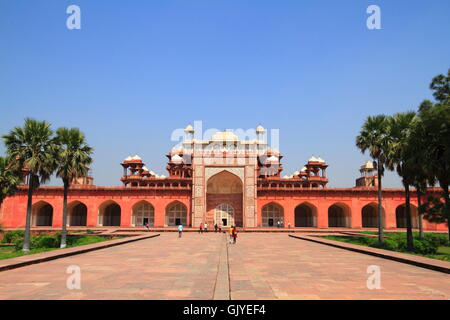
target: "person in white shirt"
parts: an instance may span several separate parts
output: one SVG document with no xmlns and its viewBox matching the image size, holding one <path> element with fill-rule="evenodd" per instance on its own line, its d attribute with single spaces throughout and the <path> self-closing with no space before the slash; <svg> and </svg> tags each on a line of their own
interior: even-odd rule
<svg viewBox="0 0 450 320">
<path fill-rule="evenodd" d="M 208 230 L 208 225 L 205 221 L 204 228 L 205 234 Z"/>
<path fill-rule="evenodd" d="M 179 238 L 183 237 L 182 236 L 183 229 L 183 225 L 181 223 L 178 227 Z"/>
</svg>

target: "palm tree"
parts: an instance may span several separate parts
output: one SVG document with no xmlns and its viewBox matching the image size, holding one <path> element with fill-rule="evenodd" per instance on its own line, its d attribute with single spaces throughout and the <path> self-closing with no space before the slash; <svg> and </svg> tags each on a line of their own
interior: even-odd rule
<svg viewBox="0 0 450 320">
<path fill-rule="evenodd" d="M 356 138 L 356 146 L 360 149 L 363 154 L 368 150 L 371 157 L 375 162 L 377 170 L 378 188 L 378 237 L 379 243 L 384 243 L 383 232 L 382 196 L 382 177 L 384 173 L 384 166 L 386 159 L 385 153 L 389 138 L 387 130 L 387 117 L 384 115 L 378 115 L 376 116 L 368 116 L 361 129 L 360 133 Z"/>
<path fill-rule="evenodd" d="M 409 187 L 414 184 L 415 168 L 413 159 L 414 155 L 410 153 L 409 145 L 411 133 L 413 129 L 414 124 L 417 119 L 415 112 L 411 111 L 410 112 L 398 113 L 388 119 L 388 130 L 390 137 L 390 141 L 387 150 L 386 164 L 389 170 L 396 170 L 402 180 L 405 191 L 405 206 L 407 230 L 407 251 L 413 251 L 414 249 L 411 215 L 410 195 L 410 191 Z"/>
<path fill-rule="evenodd" d="M 59 147 L 58 150 L 58 166 L 56 170 L 56 175 L 62 179 L 64 187 L 63 200 L 63 216 L 61 240 L 61 248 L 66 248 L 67 228 L 67 202 L 68 190 L 72 181 L 79 177 L 86 176 L 89 170 L 89 166 L 92 162 L 92 158 L 90 156 L 94 150 L 86 143 L 84 134 L 77 128 L 59 128 L 56 133 L 56 141 Z"/>
<path fill-rule="evenodd" d="M 55 157 L 56 146 L 52 138 L 53 132 L 50 128 L 50 124 L 45 121 L 37 121 L 30 118 L 26 118 L 23 127 L 15 127 L 8 135 L 4 135 L 3 137 L 7 151 L 11 159 L 13 159 L 16 165 L 28 171 L 28 197 L 25 233 L 23 247 L 23 251 L 30 251 L 30 234 L 32 210 L 32 198 L 34 189 L 38 188 L 40 184 L 48 181 L 55 169 L 56 164 Z"/>
<path fill-rule="evenodd" d="M 19 171 L 18 169 L 13 167 L 12 163 L 8 157 L 0 157 L 0 207 L 6 197 L 13 195 L 17 189 L 17 187 L 21 181 Z"/>
</svg>

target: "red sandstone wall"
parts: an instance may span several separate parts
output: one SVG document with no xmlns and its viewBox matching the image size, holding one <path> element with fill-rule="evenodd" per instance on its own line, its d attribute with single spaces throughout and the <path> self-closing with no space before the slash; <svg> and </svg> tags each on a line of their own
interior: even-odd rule
<svg viewBox="0 0 450 320">
<path fill-rule="evenodd" d="M 160 227 L 164 227 L 166 209 L 172 202 L 178 201 L 182 203 L 186 206 L 188 215 L 188 224 L 191 224 L 191 200 L 190 193 L 180 194 L 176 194 L 172 192 L 167 192 L 163 195 L 147 190 L 141 193 L 137 192 L 122 191 L 106 192 L 92 191 L 87 193 L 77 190 L 69 191 L 68 204 L 78 200 L 87 206 L 87 227 L 96 227 L 98 224 L 98 216 L 101 205 L 109 201 L 114 201 L 121 207 L 121 227 L 131 227 L 132 211 L 132 207 L 137 203 L 143 200 L 147 201 L 153 205 L 155 216 L 155 226 Z M 20 192 L 14 196 L 7 198 L 4 202 L 2 208 L 1 222 L 5 228 L 24 228 L 25 224 L 27 203 L 27 196 L 25 192 Z M 62 227 L 62 192 L 44 192 L 45 189 L 37 192 L 33 197 L 33 205 L 43 200 L 53 207 L 53 222 L 52 227 Z"/>
<path fill-rule="evenodd" d="M 257 216 L 258 226 L 261 226 L 262 222 L 261 212 L 264 206 L 272 202 L 276 203 L 284 208 L 285 224 L 287 228 L 289 221 L 294 227 L 295 215 L 295 208 L 299 205 L 306 203 L 315 208 L 318 214 L 317 225 L 318 228 L 328 228 L 328 208 L 335 204 L 341 206 L 350 216 L 350 224 L 351 228 L 362 228 L 362 208 L 370 203 L 377 204 L 376 192 L 373 196 L 364 196 L 362 197 L 338 195 L 334 197 L 329 195 L 325 197 L 320 195 L 304 196 L 262 196 L 258 197 L 258 209 Z M 405 203 L 404 197 L 385 197 L 382 202 L 384 211 L 385 223 L 386 229 L 392 229 L 396 228 L 396 208 Z M 443 231 L 447 231 L 447 225 L 443 223 L 439 224 L 431 223 L 423 219 L 423 225 L 425 230 Z M 417 207 L 417 199 L 411 199 L 411 204 Z"/>
<path fill-rule="evenodd" d="M 166 209 L 173 201 L 181 201 L 187 208 L 189 225 L 191 221 L 191 190 L 159 190 L 144 189 L 98 188 L 89 190 L 81 190 L 75 189 L 70 191 L 68 202 L 79 201 L 85 204 L 88 208 L 87 227 L 96 227 L 98 223 L 98 215 L 100 206 L 107 201 L 115 201 L 121 208 L 121 227 L 131 227 L 132 208 L 135 204 L 143 200 L 147 201 L 154 206 L 155 214 L 155 226 L 160 227 L 164 226 Z M 271 202 L 275 202 L 284 208 L 285 226 L 290 222 L 293 228 L 295 219 L 295 207 L 305 202 L 315 207 L 318 214 L 317 228 L 328 228 L 328 208 L 332 205 L 337 203 L 350 213 L 350 223 L 352 228 L 360 228 L 362 224 L 361 212 L 363 207 L 370 203 L 377 203 L 376 191 L 358 192 L 347 189 L 340 191 L 328 191 L 320 190 L 313 192 L 261 192 L 257 200 L 257 218 L 258 226 L 262 224 L 261 214 L 263 206 Z M 20 190 L 15 196 L 7 198 L 0 209 L 0 223 L 6 228 L 24 228 L 25 222 L 27 199 L 26 190 Z M 37 190 L 33 199 L 34 204 L 44 201 L 53 206 L 53 227 L 61 227 L 62 221 L 62 188 L 49 187 Z M 207 212 L 208 223 L 212 226 L 214 221 L 214 208 L 219 204 L 224 202 L 232 204 L 236 211 L 235 214 L 237 220 L 242 218 L 242 195 L 225 195 L 226 199 L 218 195 L 208 195 Z M 396 208 L 404 203 L 404 194 L 400 190 L 396 192 L 386 192 L 383 199 L 383 205 L 385 212 L 386 229 L 396 228 L 396 217 L 395 212 Z M 447 231 L 447 225 L 430 223 L 424 220 L 423 223 L 425 230 L 432 230 Z M 417 201 L 413 195 L 411 203 L 417 207 Z"/>
</svg>

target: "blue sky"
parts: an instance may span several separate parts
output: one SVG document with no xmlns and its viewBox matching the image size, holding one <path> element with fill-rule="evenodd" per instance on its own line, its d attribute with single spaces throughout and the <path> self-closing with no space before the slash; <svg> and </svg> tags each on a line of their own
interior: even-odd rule
<svg viewBox="0 0 450 320">
<path fill-rule="evenodd" d="M 415 108 L 423 99 L 432 97 L 428 85 L 433 76 L 446 72 L 450 65 L 450 4 L 449 0 L 413 1 L 397 1 L 235 0 L 154 0 L 150 1 L 62 0 L 0 0 L 0 134 L 7 134 L 12 127 L 22 124 L 25 116 L 48 121 L 55 127 L 80 127 L 95 150 L 93 172 L 96 185 L 120 185 L 121 168 L 119 164 L 127 155 L 139 154 L 150 169 L 165 175 L 166 154 L 175 143 L 169 139 L 172 131 L 202 119 L 204 128 L 249 129 L 261 124 L 270 129 L 280 129 L 280 147 L 283 154 L 284 175 L 300 169 L 312 154 L 324 158 L 329 164 L 330 187 L 352 187 L 360 165 L 369 158 L 355 147 L 354 140 L 366 116 L 381 113 L 390 114 Z M 366 8 L 372 4 L 380 5 L 382 30 L 368 30 Z M 68 30 L 66 9 L 71 3 L 81 7 L 81 30 Z M 400 181 L 392 172 L 385 177 L 385 187 L 399 187 Z M 0 154 L 5 154 L 4 146 L 0 144 Z"/>
</svg>

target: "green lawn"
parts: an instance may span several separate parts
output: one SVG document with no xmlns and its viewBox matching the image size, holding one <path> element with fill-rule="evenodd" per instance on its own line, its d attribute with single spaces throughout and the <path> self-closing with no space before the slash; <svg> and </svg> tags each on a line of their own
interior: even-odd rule
<svg viewBox="0 0 450 320">
<path fill-rule="evenodd" d="M 0 260 L 12 258 L 17 257 L 24 255 L 25 255 L 25 253 L 21 251 L 16 251 L 14 245 L 1 245 L 0 248 Z M 57 250 L 57 248 L 40 248 L 38 249 L 34 249 L 29 251 L 27 254 L 34 254 L 44 252 L 46 251 Z"/>
<path fill-rule="evenodd" d="M 40 248 L 32 249 L 27 253 L 22 252 L 24 251 L 18 250 L 16 252 L 15 246 L 13 245 L 0 244 L 0 260 L 12 258 L 21 256 L 26 255 L 34 254 L 49 251 L 56 250 L 60 250 L 60 248 Z M 87 235 L 85 236 L 76 236 L 74 241 L 71 241 L 71 244 L 67 245 L 67 248 L 75 247 L 110 240 L 109 238 L 105 237 L 98 236 L 92 235 Z M 113 238 L 115 239 L 123 238 L 123 236 L 118 236 Z"/>
<path fill-rule="evenodd" d="M 437 254 L 433 255 L 432 258 L 438 259 L 446 261 L 450 261 L 450 247 L 446 246 L 443 246 L 439 247 Z"/>
<path fill-rule="evenodd" d="M 442 244 L 447 237 L 447 234 L 434 234 L 428 233 L 425 238 L 431 237 L 440 238 L 440 245 L 434 247 L 437 248 L 436 253 L 428 253 L 425 251 L 430 249 L 430 245 L 424 247 L 418 237 L 418 232 L 413 233 L 415 244 L 417 250 L 421 249 L 425 252 L 407 252 L 404 247 L 406 236 L 406 232 L 385 232 L 385 245 L 381 248 L 383 249 L 417 255 L 441 260 L 446 261 L 450 261 L 450 247 L 448 244 Z M 363 236 L 324 236 L 326 239 L 338 241 L 372 247 L 379 247 L 377 238 L 371 238 L 361 235 Z M 377 234 L 376 232 L 370 231 L 363 231 L 364 234 Z"/>
</svg>

